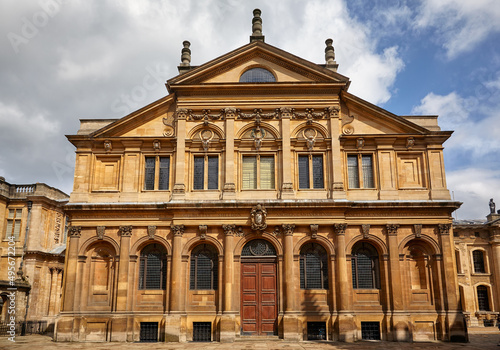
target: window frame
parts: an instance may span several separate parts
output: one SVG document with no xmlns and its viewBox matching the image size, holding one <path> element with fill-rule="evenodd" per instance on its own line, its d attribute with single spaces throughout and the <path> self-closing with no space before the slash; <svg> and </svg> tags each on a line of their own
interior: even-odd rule
<svg viewBox="0 0 500 350">
<path fill-rule="evenodd" d="M 296 174 L 297 184 L 297 190 L 325 190 L 326 187 L 325 182 L 326 166 L 325 161 L 325 157 L 324 153 L 297 153 L 297 170 Z M 314 157 L 321 157 L 322 165 L 321 169 L 322 173 L 322 187 L 314 187 L 314 180 L 315 176 L 314 165 Z M 307 157 L 308 171 L 308 181 L 309 187 L 301 187 L 301 183 L 300 181 L 301 175 L 300 168 L 301 170 L 300 163 L 300 157 Z"/>
<path fill-rule="evenodd" d="M 299 261 L 300 279 L 299 281 L 301 290 L 329 290 L 329 263 L 328 254 L 325 248 L 321 244 L 314 242 L 309 242 L 304 244 L 301 248 L 299 255 Z M 319 273 L 319 279 L 321 283 L 321 288 L 313 288 L 308 286 L 308 282 L 309 280 L 307 270 L 308 272 L 307 265 L 308 261 L 307 256 L 307 252 L 319 253 L 318 254 L 314 254 L 318 259 L 320 263 L 320 267 L 319 271 L 314 271 L 316 279 L 317 277 L 316 273 Z M 321 250 L 324 255 L 321 255 Z"/>
<path fill-rule="evenodd" d="M 275 153 L 251 154 L 242 154 L 241 159 L 241 191 L 253 191 L 257 190 L 264 191 L 276 191 L 277 182 L 276 173 L 277 165 L 276 167 L 277 158 Z M 243 166 L 245 157 L 256 157 L 255 168 L 256 174 L 256 188 L 244 188 L 244 168 Z M 261 182 L 262 184 L 261 158 L 270 158 L 273 157 L 273 173 L 270 178 L 273 184 L 272 188 L 262 188 Z"/>
<path fill-rule="evenodd" d="M 168 283 L 166 278 L 167 274 L 167 250 L 161 244 L 157 243 L 150 243 L 142 248 L 140 253 L 138 266 L 139 270 L 138 277 L 138 290 L 165 290 Z M 149 253 L 149 251 L 153 251 L 158 250 L 160 254 L 164 254 L 163 255 L 160 260 L 160 288 L 148 288 L 147 280 L 148 274 L 148 257 L 146 253 Z M 141 267 L 144 260 L 144 269 L 145 270 L 141 271 Z"/>
<path fill-rule="evenodd" d="M 171 154 L 160 155 L 154 154 L 156 155 L 149 155 L 145 154 L 144 157 L 144 164 L 142 168 L 143 172 L 142 191 L 171 191 L 172 181 L 171 182 L 172 170 L 172 158 Z M 155 158 L 154 166 L 154 182 L 153 189 L 146 189 L 147 164 L 147 158 Z M 169 164 L 168 168 L 167 181 L 167 189 L 160 189 L 160 184 L 161 162 L 161 158 L 169 158 L 168 162 Z"/>
<path fill-rule="evenodd" d="M 22 233 L 22 227 L 23 207 L 10 207 L 12 208 L 7 208 L 6 215 L 5 230 L 4 241 L 10 240 L 10 237 L 14 237 L 14 241 L 19 241 Z M 18 236 L 15 235 L 16 227 L 18 227 Z M 13 212 L 13 216 L 10 215 L 11 212 Z M 8 229 L 10 225 L 10 233 Z M 20 211 L 19 216 L 18 211 Z"/>
<path fill-rule="evenodd" d="M 190 255 L 189 278 L 189 290 L 194 290 L 198 291 L 203 290 L 213 291 L 218 290 L 219 276 L 219 255 L 216 248 L 210 244 L 202 243 L 193 248 Z M 211 263 L 210 280 L 211 288 L 202 288 L 198 287 L 199 281 L 198 256 L 202 251 L 206 251 L 210 252 L 211 256 Z"/>
<path fill-rule="evenodd" d="M 247 67 L 241 74 L 238 80 L 239 83 L 250 83 L 248 84 L 257 83 L 275 83 L 277 82 L 277 78 L 275 73 L 270 70 L 269 68 L 260 66 L 250 66 L 252 67 Z M 259 81 L 255 80 L 251 81 L 242 81 L 242 79 L 244 79 L 245 74 L 249 73 L 249 75 L 251 71 L 258 71 L 256 70 L 261 70 L 266 72 L 270 74 L 271 77 L 272 75 L 273 80 L 265 81 Z"/>
<path fill-rule="evenodd" d="M 482 285 L 477 285 L 475 289 L 476 293 L 477 307 L 479 311 L 491 311 L 491 307 L 492 307 L 490 298 L 491 290 L 488 286 L 481 284 Z M 484 304 L 480 302 L 479 288 L 481 288 L 481 291 L 485 293 L 487 295 L 484 295 L 480 298 L 484 299 Z M 483 305 L 487 307 L 482 307 Z"/>
<path fill-rule="evenodd" d="M 380 255 L 377 250 L 372 244 L 367 242 L 362 241 L 355 244 L 351 250 L 351 266 L 352 288 L 356 290 L 370 290 L 374 289 L 381 290 L 380 264 Z M 359 273 L 358 260 L 359 260 L 357 252 L 361 250 L 366 250 L 371 251 L 370 259 L 371 263 L 371 269 L 372 287 L 370 288 L 359 287 Z M 365 245 L 369 245 L 371 247 L 366 249 Z"/>
<path fill-rule="evenodd" d="M 377 183 L 375 173 L 376 175 L 376 159 L 374 153 L 347 153 L 346 156 L 347 185 L 348 189 L 353 189 L 357 190 L 361 189 L 370 190 L 377 189 Z M 363 164 L 363 157 L 371 157 L 371 173 L 373 183 L 373 187 L 365 187 Z M 358 187 L 352 187 L 350 183 L 350 172 L 349 159 L 356 156 L 357 163 L 356 163 L 358 183 Z"/>
<path fill-rule="evenodd" d="M 471 256 L 473 272 L 475 274 L 487 274 L 488 272 L 487 259 L 486 251 L 482 249 L 475 249 L 471 251 Z M 476 264 L 475 254 L 476 252 L 481 254 L 481 258 L 483 260 L 477 263 Z M 477 271 L 475 266 L 479 265 L 480 262 L 482 265 L 482 271 Z"/>
<path fill-rule="evenodd" d="M 192 155 L 192 162 L 191 181 L 192 191 L 220 191 L 221 175 L 221 171 L 220 173 L 221 165 L 221 158 L 219 153 L 205 153 L 203 154 L 197 153 Z M 216 178 L 217 182 L 217 188 L 213 188 L 209 189 L 208 187 L 209 183 L 209 158 L 217 158 L 217 174 Z M 203 158 L 203 188 L 195 188 L 195 169 L 196 163 L 195 158 Z"/>
</svg>

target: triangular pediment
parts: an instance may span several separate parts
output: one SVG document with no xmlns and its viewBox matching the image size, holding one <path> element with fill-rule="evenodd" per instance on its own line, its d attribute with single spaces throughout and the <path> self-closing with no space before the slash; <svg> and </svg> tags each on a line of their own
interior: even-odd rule
<svg viewBox="0 0 500 350">
<path fill-rule="evenodd" d="M 333 83 L 348 84 L 350 80 L 346 77 L 322 66 L 308 61 L 293 55 L 283 50 L 262 42 L 253 42 L 217 58 L 198 67 L 192 69 L 168 81 L 167 85 L 169 89 L 179 85 L 218 84 L 234 84 L 239 83 L 239 79 L 243 72 L 254 67 L 258 67 L 266 69 L 273 73 L 276 78 L 276 83 Z"/>
<path fill-rule="evenodd" d="M 368 102 L 356 96 L 346 92 L 342 92 L 341 97 L 349 112 L 349 115 L 343 118 L 343 133 L 355 135 L 382 135 L 411 134 L 428 134 L 432 132 L 429 129 L 415 123 Z"/>
</svg>

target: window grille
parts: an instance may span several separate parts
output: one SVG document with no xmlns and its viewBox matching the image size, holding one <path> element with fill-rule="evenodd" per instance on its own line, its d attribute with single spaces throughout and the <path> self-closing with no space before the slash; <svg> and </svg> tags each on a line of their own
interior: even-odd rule
<svg viewBox="0 0 500 350">
<path fill-rule="evenodd" d="M 485 286 L 478 286 L 477 289 L 478 309 L 481 311 L 491 311 L 490 308 L 488 293 L 488 288 Z"/>
<path fill-rule="evenodd" d="M 375 188 L 374 173 L 373 163 L 373 159 L 372 155 L 360 154 L 355 155 L 348 155 L 347 159 L 348 171 L 348 178 L 349 188 Z"/>
<path fill-rule="evenodd" d="M 157 342 L 158 340 L 158 323 L 156 322 L 141 322 L 140 325 L 140 341 L 143 342 Z"/>
<path fill-rule="evenodd" d="M 193 188 L 196 190 L 202 190 L 204 186 L 204 157 L 195 157 L 194 160 L 194 179 Z"/>
<path fill-rule="evenodd" d="M 166 251 L 159 244 L 151 244 L 144 248 L 141 253 L 139 272 L 139 289 L 165 289 L 166 283 Z"/>
<path fill-rule="evenodd" d="M 218 189 L 219 165 L 218 160 L 218 156 L 195 156 L 194 159 L 193 186 L 193 189 L 198 190 L 208 189 L 211 190 Z"/>
<path fill-rule="evenodd" d="M 218 282 L 218 255 L 213 247 L 209 245 L 203 244 L 194 249 L 191 255 L 190 278 L 190 289 L 195 290 L 216 290 Z"/>
<path fill-rule="evenodd" d="M 145 182 L 144 186 L 145 190 L 154 190 L 155 176 L 155 157 L 146 157 L 145 160 Z"/>
<path fill-rule="evenodd" d="M 308 243 L 301 249 L 300 258 L 300 289 L 328 289 L 328 265 L 327 254 L 325 250 L 321 245 L 314 243 Z"/>
<path fill-rule="evenodd" d="M 380 324 L 377 322 L 361 322 L 361 327 L 362 339 L 365 340 L 379 340 L 381 339 L 380 334 Z"/>
<path fill-rule="evenodd" d="M 219 173 L 218 164 L 219 166 L 218 160 L 218 156 L 209 156 L 208 159 L 208 189 L 218 189 L 218 177 Z"/>
<path fill-rule="evenodd" d="M 170 157 L 160 157 L 159 181 L 159 190 L 168 190 L 169 188 L 169 182 L 170 162 Z"/>
<path fill-rule="evenodd" d="M 324 322 L 307 322 L 307 339 L 310 340 L 326 340 L 326 323 Z"/>
<path fill-rule="evenodd" d="M 348 176 L 349 188 L 358 188 L 360 187 L 359 182 L 358 160 L 356 155 L 348 156 Z"/>
<path fill-rule="evenodd" d="M 276 252 L 275 249 L 268 241 L 260 239 L 256 239 L 247 243 L 243 248 L 241 256 L 276 256 Z"/>
<path fill-rule="evenodd" d="M 474 250 L 473 253 L 473 258 L 474 272 L 477 273 L 485 273 L 484 255 L 483 251 L 479 250 Z"/>
<path fill-rule="evenodd" d="M 298 160 L 299 170 L 299 188 L 303 189 L 307 189 L 310 187 L 309 178 L 309 160 L 308 156 L 299 156 Z"/>
<path fill-rule="evenodd" d="M 209 322 L 193 322 L 193 341 L 196 342 L 210 342 L 211 340 L 211 323 Z"/>
<path fill-rule="evenodd" d="M 257 83 L 268 82 L 275 82 L 276 80 L 273 74 L 269 71 L 263 68 L 253 68 L 244 72 L 241 76 L 239 82 L 246 83 L 254 83 L 259 82 Z"/>
<path fill-rule="evenodd" d="M 317 189 L 324 188 L 324 180 L 323 159 L 323 155 L 299 155 L 298 161 L 299 169 L 299 189 L 309 189 L 312 181 L 312 188 Z"/>
<path fill-rule="evenodd" d="M 363 188 L 374 188 L 373 170 L 372 157 L 371 155 L 362 155 L 362 164 L 363 184 Z"/>
<path fill-rule="evenodd" d="M 352 250 L 351 260 L 353 288 L 358 289 L 367 289 L 380 288 L 379 267 L 379 263 L 378 254 L 373 246 L 365 242 L 362 242 L 355 245 Z"/>
</svg>

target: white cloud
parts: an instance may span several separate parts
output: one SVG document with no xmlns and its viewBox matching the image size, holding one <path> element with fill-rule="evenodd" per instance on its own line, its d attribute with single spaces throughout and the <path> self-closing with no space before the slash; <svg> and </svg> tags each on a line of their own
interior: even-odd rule
<svg viewBox="0 0 500 350">
<path fill-rule="evenodd" d="M 472 1 L 456 0 L 424 0 L 418 11 L 415 24 L 415 28 L 420 29 L 430 27 L 435 29 L 435 40 L 445 48 L 447 59 L 454 59 L 459 57 L 459 55 L 471 51 L 490 34 L 500 31 L 500 7 L 497 0 L 476 0 Z"/>
<path fill-rule="evenodd" d="M 455 212 L 454 217 L 458 219 L 484 219 L 489 212 L 488 202 L 491 197 L 496 198 L 496 203 L 500 203 L 500 170 L 493 170 L 486 168 L 469 168 L 463 170 L 447 171 L 447 184 L 455 200 L 463 202 L 462 206 Z"/>
<path fill-rule="evenodd" d="M 412 113 L 426 115 L 439 115 L 439 124 L 442 130 L 454 130 L 454 128 L 468 121 L 469 113 L 466 107 L 466 101 L 455 92 L 453 92 L 447 95 L 438 95 L 431 92 L 422 99 L 420 104 L 412 109 Z"/>
</svg>

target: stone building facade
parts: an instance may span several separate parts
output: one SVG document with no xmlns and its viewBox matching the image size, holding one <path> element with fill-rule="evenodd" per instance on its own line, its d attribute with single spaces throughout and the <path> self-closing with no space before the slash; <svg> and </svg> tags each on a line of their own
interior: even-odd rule
<svg viewBox="0 0 500 350">
<path fill-rule="evenodd" d="M 446 184 L 442 147 L 452 131 L 440 131 L 436 116 L 397 116 L 348 92 L 349 79 L 338 73 L 332 40 L 326 40 L 325 64 L 314 64 L 264 42 L 260 12 L 255 10 L 250 43 L 198 67 L 191 66 L 190 42 L 184 42 L 179 75 L 166 82 L 169 95 L 118 120 L 82 120 L 79 132 L 67 138 L 76 148 L 75 185 L 66 209 L 70 220 L 62 312 L 57 324 L 56 341 L 188 341 L 207 340 L 229 342 L 248 336 L 278 337 L 289 340 L 318 339 L 353 341 L 360 339 L 404 340 L 465 340 L 464 320 L 459 306 L 451 214 L 460 204 L 451 200 Z"/>
<path fill-rule="evenodd" d="M 485 220 L 463 220 L 454 222 L 454 236 L 460 299 L 462 309 L 466 319 L 469 331 L 480 333 L 497 331 L 495 320 L 500 312 L 500 223 L 500 211 L 496 213 L 493 206 L 492 211 Z"/>
<path fill-rule="evenodd" d="M 60 309 L 66 240 L 66 234 L 65 230 L 66 218 L 63 209 L 69 198 L 65 193 L 41 183 L 25 185 L 8 184 L 4 178 L 0 178 L 0 232 L 1 236 L 0 245 L 0 324 L 10 323 L 10 317 L 15 315 L 15 322 L 28 321 L 47 321 L 48 330 L 52 329 Z"/>
</svg>

